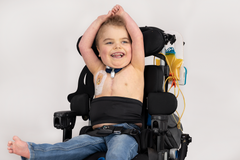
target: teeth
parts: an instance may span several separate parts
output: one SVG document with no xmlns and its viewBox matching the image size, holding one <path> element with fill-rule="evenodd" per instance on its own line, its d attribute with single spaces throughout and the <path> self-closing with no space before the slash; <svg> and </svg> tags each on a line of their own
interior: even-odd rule
<svg viewBox="0 0 240 160">
<path fill-rule="evenodd" d="M 121 53 L 114 53 L 110 56 L 114 57 L 117 56 L 121 56 L 121 57 L 125 54 Z"/>
</svg>

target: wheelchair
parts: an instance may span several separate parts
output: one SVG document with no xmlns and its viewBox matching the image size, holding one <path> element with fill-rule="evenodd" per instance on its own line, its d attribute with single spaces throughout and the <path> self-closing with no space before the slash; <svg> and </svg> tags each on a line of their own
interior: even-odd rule
<svg viewBox="0 0 240 160">
<path fill-rule="evenodd" d="M 144 91 L 144 97 L 142 109 L 142 129 L 138 139 L 139 149 L 139 154 L 132 160 L 184 160 L 187 155 L 188 145 L 193 139 L 187 134 L 183 134 L 176 126 L 177 124 L 172 119 L 178 118 L 172 114 L 176 111 L 177 105 L 177 99 L 172 93 L 164 92 L 164 87 L 167 92 L 168 85 L 164 86 L 164 82 L 169 75 L 169 67 L 164 56 L 164 55 L 159 54 L 166 44 L 169 43 L 173 44 L 176 40 L 175 35 L 168 34 L 157 27 L 140 27 L 143 34 L 144 40 L 145 57 L 152 56 L 160 58 L 164 63 L 158 66 L 156 65 L 146 65 L 144 73 L 145 84 Z M 70 103 L 71 111 L 63 111 L 55 112 L 53 120 L 55 128 L 63 130 L 63 141 L 66 141 L 72 138 L 72 130 L 75 124 L 76 116 L 82 116 L 83 121 L 89 120 L 89 110 L 91 102 L 94 97 L 94 91 L 93 76 L 86 66 L 81 71 L 78 82 L 78 86 L 76 92 L 69 94 L 67 98 Z M 86 160 L 97 160 L 101 157 L 105 157 L 105 153 L 101 152 L 98 152 L 84 159 Z M 81 129 L 80 134 L 85 133 L 92 126 L 86 126 Z M 174 137 L 170 131 L 172 129 L 177 129 L 177 138 Z M 98 52 L 94 43 L 92 47 L 97 56 Z M 77 43 L 77 48 L 80 54 L 81 54 L 78 47 L 81 37 L 80 37 Z"/>
</svg>

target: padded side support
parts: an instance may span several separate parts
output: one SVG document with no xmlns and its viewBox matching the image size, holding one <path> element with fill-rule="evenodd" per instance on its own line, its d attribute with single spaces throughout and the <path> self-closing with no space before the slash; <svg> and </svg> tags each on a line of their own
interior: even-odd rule
<svg viewBox="0 0 240 160">
<path fill-rule="evenodd" d="M 144 86 L 145 96 L 149 95 L 148 94 L 148 93 L 155 92 L 163 92 L 164 75 L 164 66 L 159 66 L 151 65 L 147 65 L 149 66 L 145 66 L 144 78 L 145 80 L 145 88 Z"/>
<path fill-rule="evenodd" d="M 78 95 L 82 94 L 87 93 L 90 99 L 92 99 L 94 95 L 94 91 L 93 76 L 92 74 L 87 67 L 86 65 L 82 70 L 82 71 L 79 77 L 78 86 L 77 91 L 68 95 L 68 97 L 67 97 L 69 102 L 71 102 L 72 98 L 76 95 Z"/>
<path fill-rule="evenodd" d="M 148 96 L 148 110 L 149 114 L 154 115 L 169 115 L 173 113 L 174 113 L 177 108 L 177 101 L 176 97 L 172 93 L 166 92 L 161 92 L 157 93 L 149 93 Z"/>
<path fill-rule="evenodd" d="M 78 95 L 75 95 L 71 100 L 71 102 L 70 107 L 72 111 L 75 111 L 77 116 L 82 116 L 83 120 L 87 120 L 89 117 L 89 98 L 88 94 L 82 94 Z"/>
</svg>

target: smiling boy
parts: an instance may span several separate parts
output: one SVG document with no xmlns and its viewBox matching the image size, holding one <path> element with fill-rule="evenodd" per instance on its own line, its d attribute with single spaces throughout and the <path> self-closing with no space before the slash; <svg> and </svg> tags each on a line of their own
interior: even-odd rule
<svg viewBox="0 0 240 160">
<path fill-rule="evenodd" d="M 106 15 L 99 16 L 89 27 L 84 34 L 79 44 L 79 49 L 88 68 L 94 76 L 95 92 L 95 98 L 108 97 L 105 101 L 111 101 L 111 97 L 122 97 L 129 98 L 125 101 L 137 100 L 141 102 L 143 101 L 144 75 L 143 75 L 145 63 L 144 60 L 144 52 L 143 37 L 142 33 L 137 25 L 129 15 L 125 12 L 121 6 L 117 5 Z M 107 123 L 101 123 L 95 124 L 93 121 L 93 128 L 101 127 L 104 125 L 114 125 L 109 118 L 104 122 L 110 121 Z M 98 52 L 101 60 L 97 57 L 91 47 L 94 40 L 95 39 Z M 110 67 L 111 72 L 109 75 L 105 70 Z M 138 119 L 136 124 L 141 127 L 140 119 Z M 89 113 L 94 112 L 95 108 L 94 106 Z M 115 74 L 114 70 L 121 70 Z M 139 107 L 136 112 L 139 114 Z M 98 111 L 102 109 L 96 107 Z M 93 117 L 98 116 L 94 114 Z M 108 103 L 104 104 L 108 106 Z M 109 107 L 104 109 L 110 109 Z M 121 123 L 121 119 L 120 121 L 117 123 Z"/>
<path fill-rule="evenodd" d="M 90 115 L 93 129 L 108 125 L 112 125 L 129 129 L 138 129 L 142 126 L 141 119 L 142 103 L 143 99 L 144 77 L 144 49 L 142 33 L 137 25 L 121 6 L 117 5 L 106 15 L 99 16 L 89 27 L 84 34 L 80 42 L 79 47 L 80 51 L 87 66 L 94 76 L 95 96 L 91 103 Z M 137 155 L 138 148 L 138 144 L 132 136 L 125 134 L 113 134 L 103 137 L 97 137 L 85 134 L 70 139 L 66 142 L 53 144 L 37 144 L 23 141 L 16 136 L 13 137 L 13 142 L 9 140 L 8 147 L 9 153 L 13 153 L 22 156 L 22 160 L 29 159 L 44 159 L 53 160 L 57 159 L 80 160 L 96 152 L 106 152 L 106 160 L 130 160 Z M 96 36 L 96 44 L 100 59 L 96 56 L 91 47 L 95 39 Z"/>
</svg>

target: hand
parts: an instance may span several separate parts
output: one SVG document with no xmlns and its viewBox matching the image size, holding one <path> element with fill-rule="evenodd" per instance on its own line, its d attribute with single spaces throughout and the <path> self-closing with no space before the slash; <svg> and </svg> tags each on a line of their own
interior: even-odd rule
<svg viewBox="0 0 240 160">
<path fill-rule="evenodd" d="M 115 5 L 111 11 L 113 15 L 120 15 L 120 16 L 125 12 L 121 6 L 120 5 L 116 5 L 116 7 Z"/>
<path fill-rule="evenodd" d="M 101 23 L 105 21 L 106 19 L 114 14 L 112 11 L 109 11 L 108 14 L 99 16 L 97 19 L 101 21 Z"/>
</svg>

